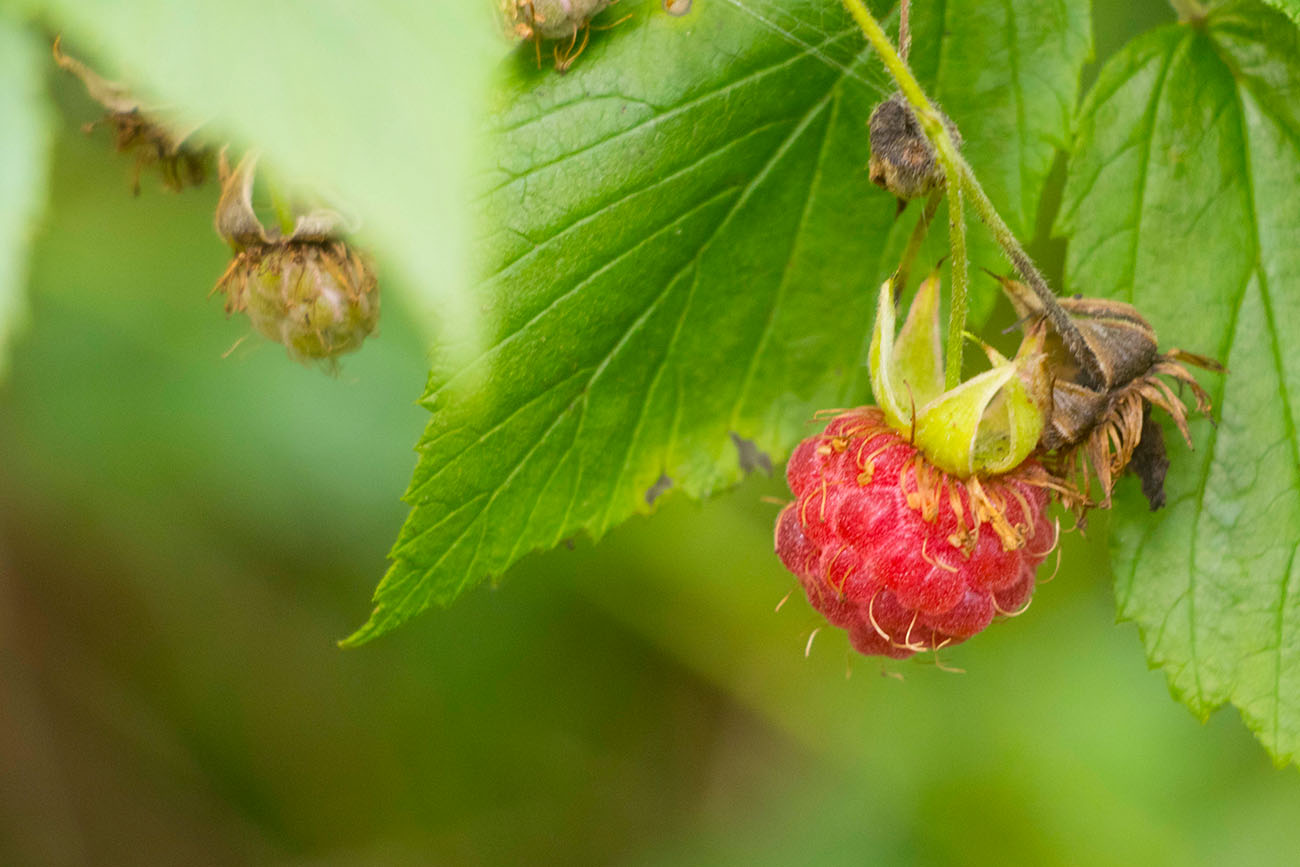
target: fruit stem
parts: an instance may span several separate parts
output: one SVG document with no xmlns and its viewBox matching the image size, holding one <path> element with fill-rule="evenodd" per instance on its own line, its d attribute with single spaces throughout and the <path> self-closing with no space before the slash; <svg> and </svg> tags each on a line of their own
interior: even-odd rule
<svg viewBox="0 0 1300 867">
<path fill-rule="evenodd" d="M 1180 21 L 1196 23 L 1204 20 L 1209 15 L 1206 7 L 1196 0 L 1170 0 L 1170 4 L 1178 14 Z"/>
<path fill-rule="evenodd" d="M 953 302 L 951 306 L 947 365 L 950 372 L 961 367 L 962 334 L 965 328 L 967 268 L 961 207 L 962 199 L 960 188 L 965 189 L 977 214 L 989 227 L 1017 271 L 1038 297 L 1046 316 L 1071 353 L 1087 372 L 1100 382 L 1102 377 L 1098 361 L 1044 279 L 983 190 L 969 165 L 957 150 L 951 136 L 905 61 L 898 53 L 879 24 L 861 0 L 841 0 L 855 20 L 912 107 L 922 128 L 934 146 L 945 175 L 949 192 L 953 253 Z M 1170 0 L 1193 3 L 1197 0 Z M 961 245 L 959 262 L 957 246 Z"/>
<path fill-rule="evenodd" d="M 937 189 L 930 194 L 925 204 L 920 219 L 910 235 L 893 278 L 897 299 L 904 292 L 912 264 L 922 245 L 940 204 L 944 197 L 944 190 Z"/>
<path fill-rule="evenodd" d="M 965 160 L 959 156 L 963 186 L 969 192 L 974 210 L 988 227 L 1016 270 L 1042 303 L 1045 315 L 1072 355 L 1097 382 L 1104 381 L 1098 360 L 1074 322 L 1061 306 L 1056 296 L 1008 226 L 1000 216 Z"/>
<path fill-rule="evenodd" d="M 952 280 L 950 302 L 949 329 L 946 351 L 945 388 L 950 391 L 960 384 L 966 318 L 968 309 L 968 270 L 963 194 L 964 182 L 947 182 L 949 207 L 949 237 L 952 260 L 951 272 Z M 950 173 L 947 177 L 958 177 Z"/>
<path fill-rule="evenodd" d="M 287 236 L 291 235 L 295 227 L 296 220 L 291 206 L 288 199 L 275 183 L 268 181 L 267 183 L 273 212 L 282 235 Z"/>
<path fill-rule="evenodd" d="M 958 384 L 964 345 L 961 335 L 965 332 L 967 273 L 964 217 L 962 209 L 961 181 L 963 161 L 947 128 L 921 88 L 906 62 L 895 49 L 882 28 L 861 0 L 841 0 L 879 56 L 911 106 L 922 128 L 934 146 L 948 184 L 950 235 L 953 256 L 952 271 L 952 301 L 950 308 L 946 378 L 948 389 Z"/>
</svg>

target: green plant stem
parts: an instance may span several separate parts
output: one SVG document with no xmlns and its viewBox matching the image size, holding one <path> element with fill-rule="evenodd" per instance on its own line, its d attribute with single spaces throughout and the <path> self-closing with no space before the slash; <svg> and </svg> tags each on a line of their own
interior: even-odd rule
<svg viewBox="0 0 1300 867">
<path fill-rule="evenodd" d="M 272 209 L 281 233 L 286 236 L 292 234 L 296 221 L 293 211 L 288 199 L 275 183 L 267 181 L 267 187 L 269 191 Z"/>
<path fill-rule="evenodd" d="M 1017 272 L 1038 298 L 1043 307 L 1043 312 L 1070 352 L 1098 382 L 1104 381 L 1099 363 L 1093 351 L 1087 344 L 1075 323 L 1061 306 L 1055 294 L 998 212 L 964 159 L 959 157 L 961 168 L 961 180 L 975 211 L 990 230 Z"/>
<path fill-rule="evenodd" d="M 953 207 L 961 208 L 963 188 L 968 193 L 976 212 L 989 227 L 1017 271 L 1038 297 L 1044 313 L 1071 353 L 1089 373 L 1100 381 L 1101 374 L 1098 361 L 1079 331 L 983 190 L 972 170 L 957 150 L 950 134 L 903 59 L 899 55 L 878 23 L 861 0 L 842 0 L 912 107 L 922 128 L 934 146 L 949 188 L 950 220 L 953 225 L 953 302 L 950 307 L 947 371 L 960 370 L 966 308 L 967 264 L 965 260 L 964 225 L 960 211 L 952 211 Z M 957 256 L 957 243 L 961 245 L 961 261 Z M 1196 0 L 1176 0 L 1191 3 Z"/>
<path fill-rule="evenodd" d="M 899 299 L 906 286 L 912 265 L 922 245 L 939 206 L 944 197 L 944 190 L 938 189 L 931 193 L 925 204 L 920 219 L 914 227 L 900 259 L 899 265 L 894 274 L 895 297 Z"/>
<path fill-rule="evenodd" d="M 1176 11 L 1180 20 L 1188 22 L 1196 22 L 1203 21 L 1208 15 L 1208 9 L 1197 0 L 1170 0 L 1170 4 Z"/>
<path fill-rule="evenodd" d="M 879 24 L 861 0 L 841 0 L 855 20 L 910 104 L 927 137 L 933 144 L 946 178 L 960 180 L 962 161 L 948 129 L 928 99 L 905 61 L 898 53 Z M 954 235 L 960 235 L 960 258 L 957 247 L 958 241 L 954 236 L 952 272 L 953 292 L 950 308 L 949 337 L 947 347 L 947 388 L 958 384 L 952 371 L 960 372 L 964 343 L 962 336 L 965 330 L 966 294 L 968 280 L 960 186 L 959 182 L 947 184 L 950 207 L 950 223 L 954 228 Z"/>
<path fill-rule="evenodd" d="M 950 181 L 947 185 L 949 208 L 949 239 L 952 258 L 950 308 L 945 375 L 945 389 L 950 390 L 960 384 L 965 328 L 968 306 L 968 269 L 963 201 L 963 183 Z"/>
</svg>

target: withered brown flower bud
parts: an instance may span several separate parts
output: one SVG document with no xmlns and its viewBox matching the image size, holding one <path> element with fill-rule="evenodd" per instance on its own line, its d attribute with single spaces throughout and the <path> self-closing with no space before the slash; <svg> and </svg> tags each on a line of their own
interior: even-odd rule
<svg viewBox="0 0 1300 867">
<path fill-rule="evenodd" d="M 911 106 L 900 92 L 896 92 L 874 109 L 869 121 L 871 155 L 868 168 L 870 181 L 891 192 L 903 202 L 926 195 L 944 185 L 944 172 L 934 147 L 926 135 Z M 960 146 L 961 138 L 956 125 L 940 110 L 940 116 L 955 144 Z"/>
<path fill-rule="evenodd" d="M 1029 335 L 1042 334 L 1053 381 L 1053 410 L 1039 443 L 1049 454 L 1045 463 L 1072 494 L 1079 511 L 1092 505 L 1109 507 L 1115 482 L 1126 468 L 1138 475 L 1152 510 L 1164 504 L 1163 482 L 1168 465 L 1162 430 L 1150 417 L 1151 406 L 1162 408 L 1170 415 L 1190 448 L 1191 442 L 1186 406 L 1161 376 L 1186 385 L 1193 393 L 1196 411 L 1209 416 L 1211 399 L 1185 366 L 1189 364 L 1216 372 L 1225 370 L 1216 360 L 1175 349 L 1160 354 L 1154 328 L 1132 305 L 1117 301 L 1080 297 L 1063 299 L 1059 302 L 1081 334 L 1092 365 L 1072 356 L 1048 322 L 1040 300 L 1029 288 L 1012 279 L 993 275 L 1001 282 Z M 1101 498 L 1093 500 L 1090 483 L 1095 475 Z"/>
<path fill-rule="evenodd" d="M 284 235 L 277 230 L 267 231 L 253 211 L 252 194 L 255 158 L 247 155 L 232 172 L 222 153 L 220 163 L 222 190 L 215 221 L 218 234 L 230 244 L 236 255 L 214 288 L 227 294 L 226 312 L 245 312 L 256 331 L 284 345 L 293 359 L 333 361 L 339 355 L 356 350 L 375 328 L 379 314 L 378 285 L 368 261 L 338 235 L 341 218 L 330 211 L 316 211 L 298 217 L 292 233 Z"/>
<path fill-rule="evenodd" d="M 205 180 L 211 157 L 211 148 L 193 142 L 192 137 L 197 127 L 175 131 L 159 120 L 161 108 L 146 108 L 124 85 L 104 79 L 80 61 L 61 51 L 61 40 L 56 38 L 52 50 L 56 64 L 78 77 L 86 88 L 89 95 L 106 109 L 105 117 L 84 126 L 87 133 L 102 123 L 112 129 L 115 148 L 118 152 L 135 154 L 136 162 L 132 178 L 132 191 L 139 195 L 141 171 L 153 164 L 158 167 L 165 188 L 178 192 L 186 186 L 198 186 Z"/>
<path fill-rule="evenodd" d="M 613 0 L 499 0 L 499 7 L 508 33 L 519 40 L 533 40 L 540 67 L 540 44 L 542 40 L 555 41 L 554 52 L 556 69 L 561 72 L 566 71 L 587 46 L 590 36 L 591 20 L 610 6 Z"/>
</svg>

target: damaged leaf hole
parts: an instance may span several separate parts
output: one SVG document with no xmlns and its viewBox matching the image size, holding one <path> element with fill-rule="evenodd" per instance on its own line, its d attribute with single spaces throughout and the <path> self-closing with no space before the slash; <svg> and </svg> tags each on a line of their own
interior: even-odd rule
<svg viewBox="0 0 1300 867">
<path fill-rule="evenodd" d="M 769 454 L 759 449 L 753 441 L 743 437 L 734 431 L 730 431 L 730 436 L 738 451 L 739 464 L 743 472 L 747 475 L 760 469 L 766 476 L 771 476 L 773 471 L 773 464 Z"/>
<path fill-rule="evenodd" d="M 658 498 L 673 486 L 673 479 L 665 473 L 661 473 L 660 477 L 645 491 L 645 502 L 652 506 Z"/>
</svg>

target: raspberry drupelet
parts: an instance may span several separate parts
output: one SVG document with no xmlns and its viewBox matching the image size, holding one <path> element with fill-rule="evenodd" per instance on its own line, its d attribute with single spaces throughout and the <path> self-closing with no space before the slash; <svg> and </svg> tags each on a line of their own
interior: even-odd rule
<svg viewBox="0 0 1300 867">
<path fill-rule="evenodd" d="M 959 478 L 934 467 L 874 406 L 837 414 L 822 433 L 802 441 L 787 464 L 787 479 L 796 499 L 780 514 L 775 533 L 776 551 L 787 568 L 796 575 L 812 606 L 832 624 L 847 630 L 853 647 L 863 654 L 901 658 L 965 641 L 988 626 L 998 616 L 1023 612 L 1032 597 L 1037 569 L 1056 544 L 1057 529 L 1046 518 L 1048 498 L 1038 465 L 1030 459 L 1010 472 L 994 476 Z"/>
</svg>

